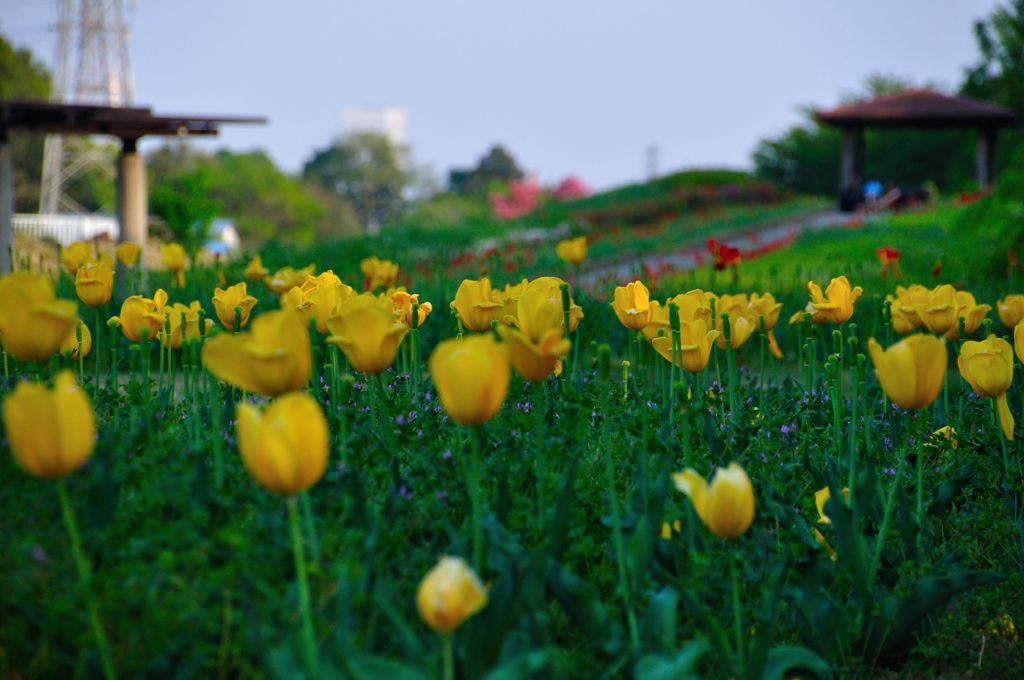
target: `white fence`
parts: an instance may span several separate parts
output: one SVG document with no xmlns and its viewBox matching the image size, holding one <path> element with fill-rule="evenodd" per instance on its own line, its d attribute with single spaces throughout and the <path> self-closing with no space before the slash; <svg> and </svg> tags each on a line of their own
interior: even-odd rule
<svg viewBox="0 0 1024 680">
<path fill-rule="evenodd" d="M 49 239 L 66 246 L 76 241 L 89 240 L 104 234 L 117 241 L 120 231 L 119 223 L 115 217 L 107 216 L 51 214 L 14 214 L 13 219 L 13 231 L 24 233 L 39 239 Z"/>
</svg>

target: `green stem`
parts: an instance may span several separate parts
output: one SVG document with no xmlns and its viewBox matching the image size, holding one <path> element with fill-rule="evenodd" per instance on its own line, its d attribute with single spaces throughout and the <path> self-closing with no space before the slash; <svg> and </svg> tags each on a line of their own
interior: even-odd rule
<svg viewBox="0 0 1024 680">
<path fill-rule="evenodd" d="M 318 678 L 318 666 L 317 651 L 311 612 L 309 591 L 305 558 L 303 548 L 303 540 L 298 513 L 298 507 L 295 496 L 290 496 L 287 501 L 293 551 L 302 621 L 302 628 L 304 652 L 306 665 L 311 678 Z"/>
<path fill-rule="evenodd" d="M 612 457 L 606 451 L 603 456 L 606 463 L 606 481 L 611 509 L 613 534 L 613 542 L 616 555 L 619 587 L 622 592 L 623 603 L 626 610 L 632 647 L 634 651 L 639 649 L 639 635 L 635 613 L 632 606 L 624 547 L 615 481 Z M 605 419 L 611 416 L 606 410 Z"/>
<path fill-rule="evenodd" d="M 68 496 L 64 478 L 56 482 L 64 521 L 71 541 L 72 551 L 81 585 L 86 597 L 92 631 L 100 655 L 105 677 L 111 679 L 116 677 L 110 655 L 108 642 L 99 613 L 97 604 L 91 588 L 90 579 L 90 568 L 81 546 L 81 542 L 73 510 Z"/>
<path fill-rule="evenodd" d="M 897 490 L 902 479 L 908 451 L 904 450 L 900 454 L 895 477 L 889 490 L 884 510 L 882 523 L 876 541 L 870 572 L 870 583 L 874 583 L 880 561 L 892 515 L 893 506 Z"/>
<path fill-rule="evenodd" d="M 730 548 L 730 568 L 734 631 L 736 649 L 737 677 L 745 677 L 745 663 L 744 659 L 745 653 L 742 613 L 737 572 L 737 558 L 735 549 Z"/>
<path fill-rule="evenodd" d="M 95 331 L 93 335 L 93 345 L 95 378 L 94 385 L 94 403 L 98 402 L 98 395 L 100 384 L 100 362 L 101 358 L 100 345 L 102 331 L 101 324 L 100 308 L 95 308 Z"/>
<path fill-rule="evenodd" d="M 483 551 L 482 512 L 480 494 L 479 461 L 480 456 L 478 436 L 479 432 L 475 429 L 471 429 L 467 432 L 470 443 L 469 451 L 470 456 L 466 466 L 466 477 L 467 491 L 470 499 L 472 512 L 472 540 L 473 562 L 474 569 L 478 574 L 482 573 Z"/>
<path fill-rule="evenodd" d="M 454 671 L 453 644 L 452 633 L 442 634 L 443 680 L 454 680 L 455 676 Z"/>
</svg>

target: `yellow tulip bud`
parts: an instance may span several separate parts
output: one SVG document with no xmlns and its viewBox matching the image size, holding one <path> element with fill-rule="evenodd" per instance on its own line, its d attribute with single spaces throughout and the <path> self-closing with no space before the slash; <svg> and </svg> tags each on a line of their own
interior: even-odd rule
<svg viewBox="0 0 1024 680">
<path fill-rule="evenodd" d="M 166 299 L 166 293 L 159 300 L 146 298 L 137 295 L 126 298 L 122 304 L 120 315 L 112 318 L 120 327 L 125 337 L 132 342 L 140 342 L 144 333 L 146 340 L 156 339 L 165 321 L 163 310 Z"/>
<path fill-rule="evenodd" d="M 246 282 L 241 282 L 226 289 L 216 288 L 212 299 L 212 303 L 216 314 L 222 325 L 229 330 L 239 331 L 247 325 L 249 320 L 251 311 L 257 302 L 256 298 L 248 294 Z M 239 322 L 241 327 L 235 329 L 235 308 L 240 308 Z"/>
<path fill-rule="evenodd" d="M 466 279 L 460 285 L 456 293 L 453 306 L 460 316 L 463 326 L 471 331 L 480 332 L 490 330 L 492 320 L 501 320 L 504 304 L 504 300 L 500 292 L 492 290 L 490 280 L 485 277 L 479 281 Z"/>
<path fill-rule="evenodd" d="M 317 276 L 307 276 L 301 287 L 302 301 L 297 308 L 309 318 L 314 320 L 318 332 L 325 335 L 329 332 L 328 327 L 328 320 L 338 315 L 344 302 L 356 294 L 351 287 L 343 283 L 330 269 L 329 270 Z"/>
<path fill-rule="evenodd" d="M 1009 328 L 1015 328 L 1024 318 L 1024 295 L 1018 294 L 1008 295 L 997 302 L 997 310 L 999 318 L 1004 325 Z"/>
<path fill-rule="evenodd" d="M 92 340 L 91 331 L 85 323 L 79 321 L 77 325 L 73 327 L 62 343 L 60 349 L 60 353 L 65 357 L 78 361 L 80 353 L 82 358 L 87 357 L 91 351 L 92 345 Z M 81 341 L 78 340 L 79 328 L 81 335 Z"/>
<path fill-rule="evenodd" d="M 308 383 L 311 371 L 310 342 L 305 320 L 301 313 L 293 310 L 281 310 L 262 314 L 254 320 L 248 332 L 235 335 L 221 334 L 207 340 L 202 347 L 202 360 L 207 369 L 218 378 L 247 391 L 273 397 L 301 389 Z"/>
<path fill-rule="evenodd" d="M 648 288 L 641 282 L 635 281 L 623 286 L 617 287 L 614 292 L 614 300 L 612 304 L 613 309 L 620 323 L 628 329 L 639 330 L 647 326 L 651 318 L 651 307 Z"/>
<path fill-rule="evenodd" d="M 754 293 L 750 295 L 749 311 L 757 331 L 760 327 L 760 317 L 764 317 L 764 327 L 767 337 L 770 352 L 780 360 L 783 356 L 773 329 L 777 324 L 781 312 L 782 304 L 775 301 L 771 292 L 760 295 Z"/>
<path fill-rule="evenodd" d="M 341 307 L 340 314 L 326 322 L 331 335 L 327 338 L 327 342 L 340 347 L 355 370 L 374 374 L 381 373 L 393 364 L 400 344 L 408 329 L 397 316 L 391 303 L 386 299 L 380 299 L 367 292 L 346 301 Z"/>
<path fill-rule="evenodd" d="M 22 361 L 45 361 L 58 351 L 62 342 L 77 323 L 77 303 L 56 298 L 52 282 L 48 277 L 27 272 L 16 272 L 0 278 L 0 339 L 7 351 Z"/>
<path fill-rule="evenodd" d="M 556 246 L 556 253 L 559 258 L 568 263 L 576 265 L 580 264 L 586 259 L 588 251 L 587 240 L 585 235 L 577 238 L 562 240 Z"/>
<path fill-rule="evenodd" d="M 360 264 L 361 271 L 366 279 L 366 286 L 367 290 L 372 290 L 379 287 L 389 287 L 393 285 L 397 279 L 399 269 L 398 265 L 390 260 L 382 259 L 375 257 L 370 257 L 362 260 Z"/>
<path fill-rule="evenodd" d="M 812 322 L 841 324 L 850 319 L 854 310 L 854 305 L 864 290 L 859 286 L 852 288 L 846 276 L 840 276 L 831 280 L 823 295 L 819 285 L 812 281 L 807 284 L 811 299 L 809 309 L 812 315 Z"/>
<path fill-rule="evenodd" d="M 130 267 L 138 263 L 141 253 L 141 249 L 138 244 L 131 242 L 124 242 L 115 247 L 115 255 L 117 259 L 122 265 Z"/>
<path fill-rule="evenodd" d="M 824 513 L 824 509 L 827 502 L 831 497 L 830 490 L 827 486 L 818 490 L 815 494 L 815 503 L 819 517 L 818 524 L 831 524 L 831 519 Z M 842 492 L 845 501 L 849 502 L 849 488 L 843 487 Z"/>
<path fill-rule="evenodd" d="M 438 633 L 447 634 L 453 632 L 467 619 L 482 609 L 487 603 L 487 593 L 476 574 L 463 559 L 455 557 L 442 557 L 436 566 L 428 572 L 421 582 L 417 591 L 417 608 L 421 617 L 428 626 Z"/>
<path fill-rule="evenodd" d="M 86 394 L 77 384 L 71 372 L 64 369 L 56 376 L 52 391 L 40 384 L 21 382 L 3 401 L 3 418 L 5 430 L 13 456 L 20 467 L 30 475 L 46 479 L 56 479 L 66 476 L 80 467 L 88 460 L 94 448 L 96 433 L 93 409 Z"/>
<path fill-rule="evenodd" d="M 968 341 L 963 343 L 958 360 L 958 367 L 962 377 L 969 383 L 974 391 L 982 396 L 996 399 L 996 407 L 1001 427 L 1006 438 L 1013 440 L 1014 420 L 1006 401 L 1006 393 L 1012 384 L 1013 378 L 1013 350 L 1008 342 L 991 334 L 985 341 Z"/>
<path fill-rule="evenodd" d="M 755 514 L 755 504 L 752 483 L 743 468 L 735 463 L 730 463 L 727 468 L 717 468 L 710 486 L 701 475 L 691 468 L 673 475 L 673 480 L 677 489 L 689 497 L 698 515 L 708 530 L 717 536 L 728 539 L 737 538 L 746 532 L 751 525 Z"/>
<path fill-rule="evenodd" d="M 300 493 L 311 487 L 321 479 L 327 467 L 329 437 L 327 423 L 319 404 L 306 393 L 294 392 L 275 399 L 264 412 L 250 404 L 240 404 L 237 409 L 237 428 L 238 446 L 244 464 L 251 476 L 260 484 L 272 492 L 289 495 Z"/>
<path fill-rule="evenodd" d="M 914 410 L 927 407 L 937 398 L 945 378 L 947 362 L 947 353 L 944 340 L 927 335 L 912 335 L 883 350 L 879 343 L 872 338 L 868 341 L 868 348 L 880 384 L 891 400 L 902 408 Z"/>
<path fill-rule="evenodd" d="M 169 243 L 161 245 L 161 254 L 165 267 L 172 272 L 178 272 L 184 269 L 186 265 L 186 254 L 184 249 L 179 243 Z"/>
<path fill-rule="evenodd" d="M 61 251 L 61 263 L 66 272 L 70 275 L 75 275 L 79 268 L 88 261 L 94 257 L 94 252 L 93 247 L 89 242 L 79 241 L 71 244 Z"/>
<path fill-rule="evenodd" d="M 491 333 L 457 339 L 446 340 L 438 344 L 429 360 L 429 369 L 443 407 L 452 420 L 463 425 L 482 424 L 495 415 L 503 404 L 510 381 L 508 349 L 495 341 Z"/>
<path fill-rule="evenodd" d="M 730 313 L 729 322 L 729 347 L 734 350 L 739 349 L 753 334 L 756 327 L 755 322 L 750 316 L 735 316 Z M 724 323 L 720 318 L 715 327 L 721 329 L 716 341 L 718 348 L 724 351 L 727 348 L 724 329 Z"/>
<path fill-rule="evenodd" d="M 570 341 L 562 337 L 561 328 L 547 331 L 536 343 L 522 331 L 504 326 L 500 326 L 499 331 L 508 348 L 509 359 L 516 370 L 523 378 L 532 382 L 542 381 L 553 373 L 560 373 L 561 359 L 567 355 L 571 346 Z"/>
<path fill-rule="evenodd" d="M 700 319 L 692 321 L 680 321 L 680 346 L 677 350 L 675 359 L 676 365 L 688 372 L 695 373 L 701 372 L 706 367 L 716 340 L 721 333 L 716 330 L 708 330 L 706 321 Z M 652 341 L 652 345 L 657 352 L 669 362 L 673 360 L 671 335 L 667 334 L 656 338 Z"/>
<path fill-rule="evenodd" d="M 257 254 L 248 262 L 243 275 L 249 280 L 253 282 L 263 281 L 269 273 L 266 267 L 264 267 L 260 256 Z"/>
<path fill-rule="evenodd" d="M 107 303 L 112 295 L 113 277 L 113 272 L 109 263 L 104 260 L 86 262 L 76 271 L 75 286 L 77 295 L 82 302 L 91 307 L 100 307 Z"/>
<path fill-rule="evenodd" d="M 188 306 L 176 302 L 169 308 L 165 308 L 164 312 L 166 316 L 167 323 L 159 332 L 159 339 L 162 345 L 174 349 L 180 349 L 183 343 L 196 340 L 200 337 L 199 322 L 201 306 L 198 301 L 194 301 Z M 215 324 L 211 318 L 204 320 L 203 333 L 209 333 Z M 184 335 L 181 329 L 184 324 Z"/>
</svg>

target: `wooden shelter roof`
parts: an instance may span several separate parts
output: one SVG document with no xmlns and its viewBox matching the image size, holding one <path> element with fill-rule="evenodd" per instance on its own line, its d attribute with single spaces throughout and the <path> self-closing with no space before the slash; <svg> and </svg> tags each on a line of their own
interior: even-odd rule
<svg viewBox="0 0 1024 680">
<path fill-rule="evenodd" d="M 1014 113 L 1006 108 L 970 97 L 945 95 L 928 89 L 912 89 L 878 97 L 868 101 L 843 105 L 831 110 L 817 112 L 816 117 L 820 122 L 841 127 L 1004 127 L 1016 124 Z"/>
</svg>

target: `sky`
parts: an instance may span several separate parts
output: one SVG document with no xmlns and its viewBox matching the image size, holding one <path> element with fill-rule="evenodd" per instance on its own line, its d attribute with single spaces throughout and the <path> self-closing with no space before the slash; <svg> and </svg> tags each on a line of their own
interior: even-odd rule
<svg viewBox="0 0 1024 680">
<path fill-rule="evenodd" d="M 647 173 L 647 149 L 656 145 L 659 173 L 694 167 L 749 167 L 756 142 L 801 121 L 801 106 L 834 106 L 842 94 L 857 90 L 869 73 L 880 72 L 955 88 L 978 55 L 971 25 L 999 4 L 996 0 L 632 0 L 519 0 L 513 3 L 482 0 L 129 0 L 130 52 L 137 104 L 152 105 L 157 112 L 267 115 L 267 126 L 225 127 L 219 140 L 196 142 L 201 148 L 264 149 L 290 173 L 338 134 L 343 107 L 391 105 L 407 109 L 413 162 L 429 167 L 443 182 L 449 168 L 471 166 L 496 142 L 506 146 L 525 169 L 547 184 L 573 174 L 598 189 L 644 179 Z M 0 32 L 20 46 L 31 48 L 48 65 L 53 59 L 57 0 L 0 0 Z"/>
</svg>

